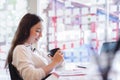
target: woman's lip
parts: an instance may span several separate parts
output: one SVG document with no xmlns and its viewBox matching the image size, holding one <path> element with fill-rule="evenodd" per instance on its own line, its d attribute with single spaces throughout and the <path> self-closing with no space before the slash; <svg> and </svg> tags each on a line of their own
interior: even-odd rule
<svg viewBox="0 0 120 80">
<path fill-rule="evenodd" d="M 40 39 L 37 38 L 34 40 L 38 41 Z"/>
</svg>

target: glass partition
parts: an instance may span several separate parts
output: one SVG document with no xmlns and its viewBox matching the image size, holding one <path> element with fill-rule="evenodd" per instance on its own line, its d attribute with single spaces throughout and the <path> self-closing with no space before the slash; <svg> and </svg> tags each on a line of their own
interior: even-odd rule
<svg viewBox="0 0 120 80">
<path fill-rule="evenodd" d="M 4 64 L 4 62 L 8 53 L 7 53 L 9 49 L 9 48 L 11 45 L 11 39 L 12 39 L 17 27 L 21 17 L 22 16 L 27 12 L 27 1 L 25 0 L 0 0 L 0 65 L 1 63 L 0 68 L 3 68 Z"/>
</svg>

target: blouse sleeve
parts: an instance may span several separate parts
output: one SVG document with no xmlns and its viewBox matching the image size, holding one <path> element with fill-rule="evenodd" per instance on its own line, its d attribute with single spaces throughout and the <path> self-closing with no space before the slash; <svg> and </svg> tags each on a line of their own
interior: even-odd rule
<svg viewBox="0 0 120 80">
<path fill-rule="evenodd" d="M 34 67 L 34 63 L 32 62 L 30 53 L 25 49 L 25 45 L 24 47 L 22 46 L 17 46 L 14 51 L 13 54 L 13 62 L 12 63 L 17 69 L 20 73 L 24 80 L 40 80 L 46 76 L 44 70 L 41 68 L 36 68 Z"/>
<path fill-rule="evenodd" d="M 51 63 L 51 60 L 48 56 L 49 53 L 48 52 L 41 49 L 37 50 L 39 51 L 39 54 L 43 56 L 47 59 L 48 63 Z"/>
</svg>

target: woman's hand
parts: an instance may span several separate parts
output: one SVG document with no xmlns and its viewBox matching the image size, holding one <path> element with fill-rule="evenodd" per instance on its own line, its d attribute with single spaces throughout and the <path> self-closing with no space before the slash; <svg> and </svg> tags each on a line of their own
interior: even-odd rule
<svg viewBox="0 0 120 80">
<path fill-rule="evenodd" d="M 45 71 L 46 75 L 48 74 L 55 68 L 62 64 L 64 60 L 63 56 L 63 52 L 62 54 L 61 50 L 57 50 L 57 51 L 53 57 L 51 57 L 52 61 L 52 62 L 45 67 L 43 67 L 44 71 Z"/>
<path fill-rule="evenodd" d="M 53 55 L 52 61 L 58 65 L 55 66 L 61 65 L 64 60 L 63 53 L 62 54 L 61 50 L 57 50 L 57 51 L 54 56 Z"/>
</svg>

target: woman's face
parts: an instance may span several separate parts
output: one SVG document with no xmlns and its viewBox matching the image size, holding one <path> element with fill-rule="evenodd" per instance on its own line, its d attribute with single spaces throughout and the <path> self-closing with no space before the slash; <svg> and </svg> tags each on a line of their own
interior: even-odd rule
<svg viewBox="0 0 120 80">
<path fill-rule="evenodd" d="M 42 24 L 43 23 L 39 22 L 33 26 L 30 30 L 30 35 L 27 41 L 27 43 L 31 43 L 29 44 L 36 43 L 40 38 L 41 36 L 42 38 Z"/>
</svg>

